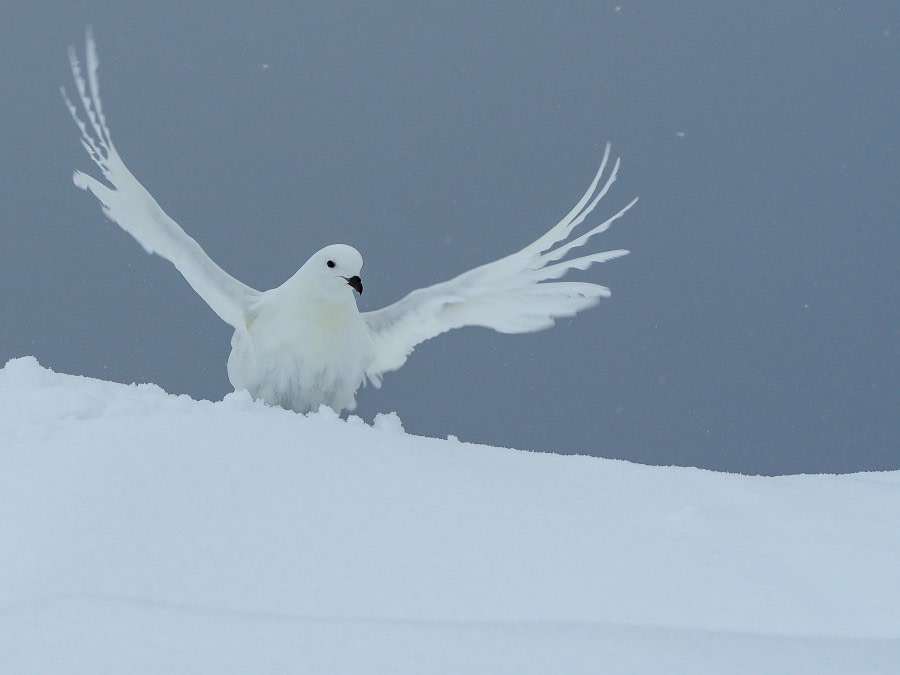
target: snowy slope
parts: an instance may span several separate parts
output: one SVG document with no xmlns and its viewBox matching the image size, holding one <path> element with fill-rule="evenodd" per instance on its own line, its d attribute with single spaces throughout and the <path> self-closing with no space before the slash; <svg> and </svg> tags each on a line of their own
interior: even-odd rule
<svg viewBox="0 0 900 675">
<path fill-rule="evenodd" d="M 155 386 L 129 386 L 52 373 L 26 357 L 11 361 L 0 373 L 0 673 L 195 672 L 461 672 L 834 673 L 900 672 L 900 473 L 760 478 L 580 457 L 535 453 L 408 436 L 392 414 L 369 425 L 324 411 L 307 417 L 257 404 L 241 393 L 215 403 L 168 395 Z"/>
</svg>

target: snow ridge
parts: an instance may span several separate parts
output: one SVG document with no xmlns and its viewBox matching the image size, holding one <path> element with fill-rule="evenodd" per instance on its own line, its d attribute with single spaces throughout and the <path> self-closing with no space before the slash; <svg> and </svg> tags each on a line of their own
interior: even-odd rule
<svg viewBox="0 0 900 675">
<path fill-rule="evenodd" d="M 237 672 L 329 671 L 336 672 L 895 672 L 900 661 L 900 587 L 896 573 L 900 550 L 900 472 L 763 478 L 482 446 L 406 435 L 396 414 L 380 416 L 372 427 L 356 417 L 344 421 L 328 409 L 306 416 L 262 405 L 240 391 L 216 403 L 167 394 L 154 385 L 125 385 L 53 373 L 29 357 L 10 361 L 0 375 L 0 672 Z"/>
</svg>

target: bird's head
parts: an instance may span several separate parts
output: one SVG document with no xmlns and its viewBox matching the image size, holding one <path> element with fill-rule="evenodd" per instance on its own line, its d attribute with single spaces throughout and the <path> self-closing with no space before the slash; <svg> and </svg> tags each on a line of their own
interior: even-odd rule
<svg viewBox="0 0 900 675">
<path fill-rule="evenodd" d="M 363 263 L 360 253 L 353 247 L 342 244 L 335 244 L 323 248 L 310 257 L 300 270 L 306 283 L 313 285 L 324 295 L 334 295 L 339 296 L 352 289 L 361 294 L 363 290 L 360 274 Z"/>
</svg>

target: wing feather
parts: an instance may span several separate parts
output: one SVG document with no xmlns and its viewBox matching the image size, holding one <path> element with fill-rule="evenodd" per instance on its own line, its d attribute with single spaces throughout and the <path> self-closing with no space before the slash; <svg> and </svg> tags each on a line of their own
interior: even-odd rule
<svg viewBox="0 0 900 675">
<path fill-rule="evenodd" d="M 376 357 L 365 375 L 378 386 L 384 373 L 400 368 L 417 344 L 453 329 L 468 326 L 480 326 L 506 333 L 534 332 L 551 327 L 557 318 L 570 317 L 610 296 L 609 288 L 593 283 L 556 281 L 573 269 L 584 270 L 595 264 L 626 255 L 629 251 L 617 250 L 596 253 L 562 261 L 570 251 L 584 245 L 593 236 L 605 231 L 635 204 L 637 197 L 613 215 L 575 239 L 564 243 L 604 197 L 616 179 L 620 163 L 617 159 L 608 177 L 598 190 L 609 160 L 610 148 L 607 144 L 600 167 L 587 191 L 571 211 L 556 225 L 530 245 L 511 255 L 468 271 L 451 280 L 411 292 L 401 300 L 380 310 L 363 313 L 376 347 Z"/>
<path fill-rule="evenodd" d="M 97 73 L 98 61 L 96 47 L 89 28 L 86 37 L 86 82 L 75 48 L 69 48 L 70 64 L 78 96 L 84 110 L 87 124 L 81 119 L 75 106 L 61 86 L 61 91 L 67 108 L 80 131 L 82 144 L 109 184 L 105 184 L 81 171 L 75 171 L 73 177 L 75 185 L 94 194 L 99 201 L 106 216 L 135 238 L 147 253 L 155 253 L 170 261 L 218 316 L 235 328 L 245 325 L 247 304 L 260 293 L 232 277 L 211 260 L 196 241 L 185 233 L 179 225 L 167 215 L 152 196 L 133 175 L 123 162 L 112 141 L 101 106 Z"/>
</svg>

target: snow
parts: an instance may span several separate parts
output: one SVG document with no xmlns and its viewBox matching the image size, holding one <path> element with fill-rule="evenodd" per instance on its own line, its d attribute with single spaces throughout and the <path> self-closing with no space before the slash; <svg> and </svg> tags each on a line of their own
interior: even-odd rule
<svg viewBox="0 0 900 675">
<path fill-rule="evenodd" d="M 10 361 L 0 374 L 0 673 L 363 672 L 895 673 L 900 671 L 900 472 L 765 478 L 506 449 L 407 435 L 397 414 L 380 415 L 371 426 L 355 416 L 344 421 L 328 409 L 306 416 L 262 405 L 237 392 L 216 403 L 167 394 L 154 385 L 124 385 L 50 372 L 30 357 Z"/>
</svg>

